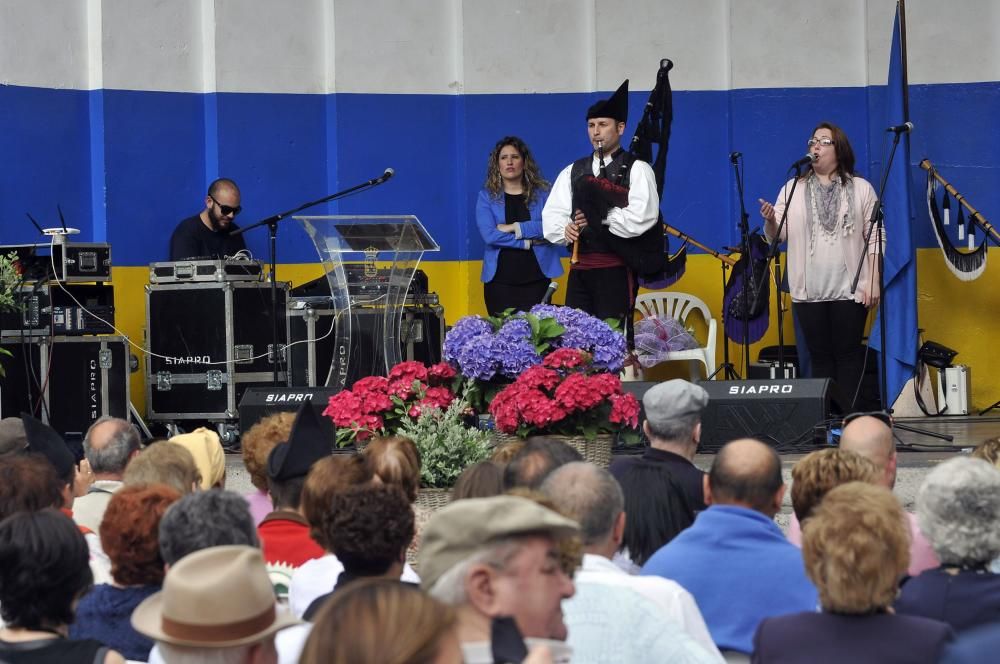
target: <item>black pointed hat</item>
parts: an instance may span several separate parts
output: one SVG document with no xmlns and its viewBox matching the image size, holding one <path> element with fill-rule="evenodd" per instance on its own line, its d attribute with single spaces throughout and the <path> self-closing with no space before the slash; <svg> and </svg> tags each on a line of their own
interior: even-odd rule
<svg viewBox="0 0 1000 664">
<path fill-rule="evenodd" d="M 60 478 L 72 482 L 76 460 L 63 439 L 53 428 L 27 414 L 22 413 L 21 418 L 28 443 L 28 450 L 42 455 L 52 464 Z"/>
<path fill-rule="evenodd" d="M 612 118 L 619 122 L 626 122 L 628 114 L 628 87 L 629 81 L 627 78 L 619 87 L 611 97 L 599 101 L 588 108 L 586 120 L 596 118 L 605 117 Z"/>
<path fill-rule="evenodd" d="M 331 453 L 331 444 L 327 431 L 323 427 L 311 403 L 305 402 L 300 407 L 297 413 L 287 442 L 276 445 L 268 456 L 267 473 L 269 479 L 280 482 L 306 476 L 313 464 Z"/>
</svg>

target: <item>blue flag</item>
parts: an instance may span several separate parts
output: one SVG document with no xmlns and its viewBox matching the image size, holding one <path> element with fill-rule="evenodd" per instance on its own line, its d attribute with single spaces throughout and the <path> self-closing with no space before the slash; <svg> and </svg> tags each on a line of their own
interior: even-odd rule
<svg viewBox="0 0 1000 664">
<path fill-rule="evenodd" d="M 915 251 L 911 231 L 913 216 L 911 207 L 910 154 L 909 134 L 903 133 L 887 181 L 883 202 L 886 234 L 884 288 L 886 319 L 886 341 L 884 350 L 886 363 L 886 394 L 883 399 L 884 406 L 889 407 L 898 397 L 908 379 L 914 375 L 918 346 Z M 887 93 L 885 126 L 899 125 L 908 120 L 905 101 L 907 93 L 901 42 L 899 7 L 897 3 L 890 56 Z M 882 340 L 877 316 L 870 335 L 870 347 L 882 352 Z"/>
</svg>

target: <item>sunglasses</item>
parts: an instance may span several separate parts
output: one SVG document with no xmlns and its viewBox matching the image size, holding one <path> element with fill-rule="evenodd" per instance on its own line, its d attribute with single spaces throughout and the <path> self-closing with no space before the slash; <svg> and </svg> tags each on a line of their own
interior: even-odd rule
<svg viewBox="0 0 1000 664">
<path fill-rule="evenodd" d="M 891 428 L 893 427 L 893 418 L 887 411 L 872 411 L 870 412 L 860 412 L 852 413 L 844 417 L 842 426 L 846 427 L 851 422 L 862 417 L 873 417 L 879 420 Z"/>
<path fill-rule="evenodd" d="M 213 196 L 209 195 L 209 197 L 215 204 L 219 206 L 221 213 L 222 211 L 223 216 L 227 216 L 231 215 L 235 216 L 239 214 L 242 210 L 242 206 L 238 206 L 234 207 L 226 205 L 219 203 Z"/>
</svg>

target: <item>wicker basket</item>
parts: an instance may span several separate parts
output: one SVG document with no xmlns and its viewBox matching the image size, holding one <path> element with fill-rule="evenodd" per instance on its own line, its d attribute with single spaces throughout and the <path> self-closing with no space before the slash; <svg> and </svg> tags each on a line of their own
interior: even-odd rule
<svg viewBox="0 0 1000 664">
<path fill-rule="evenodd" d="M 594 440 L 588 440 L 582 435 L 578 436 L 543 434 L 539 434 L 539 436 L 563 442 L 577 450 L 583 456 L 585 461 L 593 463 L 601 467 L 606 468 L 610 465 L 614 435 L 606 433 L 598 434 Z M 495 430 L 492 435 L 495 447 L 520 439 L 515 435 L 503 433 Z"/>
<path fill-rule="evenodd" d="M 435 511 L 449 504 L 451 493 L 451 489 L 439 488 L 420 488 L 418 492 L 416 504 L 428 511 Z"/>
</svg>

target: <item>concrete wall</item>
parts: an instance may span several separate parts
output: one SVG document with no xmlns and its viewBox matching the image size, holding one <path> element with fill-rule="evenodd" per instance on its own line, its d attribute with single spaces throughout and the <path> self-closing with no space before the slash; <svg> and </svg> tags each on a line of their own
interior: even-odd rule
<svg viewBox="0 0 1000 664">
<path fill-rule="evenodd" d="M 851 135 L 861 174 L 877 180 L 888 123 L 882 103 L 895 2 L 888 0 L 845 0 L 836 4 L 779 0 L 633 0 L 615 4 L 588 1 L 382 0 L 12 0 L 0 4 L 0 151 L 9 159 L 0 178 L 0 243 L 36 240 L 24 211 L 52 223 L 57 201 L 84 238 L 113 242 L 120 317 L 131 336 L 141 340 L 143 264 L 163 258 L 175 222 L 198 209 L 207 182 L 220 174 L 235 178 L 244 190 L 243 224 L 379 174 L 388 165 L 398 173 L 387 185 L 318 212 L 417 214 L 443 247 L 427 268 L 451 320 L 482 308 L 477 262 L 483 248 L 470 219 L 488 153 L 498 136 L 514 133 L 526 139 L 550 179 L 568 161 L 587 152 L 582 111 L 599 95 L 627 77 L 632 81 L 629 133 L 639 118 L 661 57 L 672 58 L 675 117 L 663 210 L 668 222 L 714 248 L 733 244 L 737 237 L 735 187 L 726 155 L 734 149 L 745 153 L 747 201 L 773 197 L 817 119 L 831 119 Z M 913 178 L 919 192 L 924 175 L 914 164 L 926 155 L 990 218 L 1000 209 L 1000 134 L 994 124 L 1000 104 L 1000 60 L 993 35 L 1000 8 L 988 0 L 941 2 L 910 0 L 906 7 L 910 62 Z M 986 406 L 1000 396 L 984 338 L 997 307 L 995 268 L 974 283 L 960 283 L 945 272 L 921 204 L 912 225 L 920 253 L 920 322 L 927 336 L 962 351 L 958 359 L 974 367 L 974 400 Z M 303 231 L 290 224 L 279 235 L 280 277 L 314 275 L 315 254 Z M 677 288 L 696 293 L 717 309 L 721 298 L 717 262 L 705 255 L 691 255 L 688 272 Z M 256 255 L 265 257 L 265 233 L 248 238 Z"/>
</svg>

